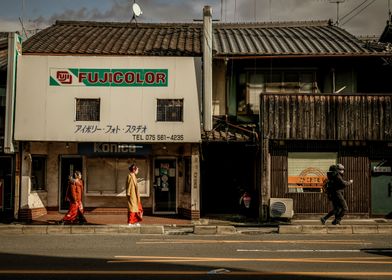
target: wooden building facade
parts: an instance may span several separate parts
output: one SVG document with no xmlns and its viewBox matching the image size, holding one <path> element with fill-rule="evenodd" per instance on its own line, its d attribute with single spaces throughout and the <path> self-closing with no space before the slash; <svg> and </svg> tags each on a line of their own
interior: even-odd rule
<svg viewBox="0 0 392 280">
<path fill-rule="evenodd" d="M 341 163 L 346 167 L 345 179 L 354 179 L 354 184 L 345 191 L 350 211 L 346 214 L 355 217 L 386 216 L 392 211 L 392 152 L 391 107 L 392 85 L 390 78 L 392 73 L 390 48 L 384 43 L 363 41 L 332 23 L 333 22 L 319 22 L 253 23 L 245 24 L 215 24 L 213 46 L 214 51 L 213 72 L 214 85 L 213 100 L 214 115 L 217 119 L 213 130 L 203 138 L 204 158 L 214 155 L 215 151 L 221 150 L 222 163 L 207 166 L 202 181 L 202 191 L 209 193 L 203 197 L 214 196 L 218 199 L 223 189 L 214 193 L 217 183 L 205 187 L 210 181 L 219 182 L 219 178 L 224 178 L 225 194 L 236 193 L 233 189 L 242 184 L 252 191 L 252 203 L 257 209 L 258 220 L 267 220 L 272 217 L 271 199 L 292 199 L 294 218 L 315 218 L 328 211 L 330 206 L 326 196 L 321 190 L 329 165 Z M 237 138 L 221 137 L 220 141 L 212 136 L 222 132 L 235 134 L 233 126 L 247 129 L 250 137 L 241 143 Z M 242 152 L 237 156 L 232 151 L 234 143 L 247 149 L 254 147 L 250 154 Z M 236 182 L 239 174 L 253 181 Z M 229 169 L 221 166 L 236 166 L 240 164 L 245 169 Z M 252 137 L 249 127 L 258 133 L 257 137 Z M 225 158 L 223 154 L 230 154 L 231 158 Z"/>
<path fill-rule="evenodd" d="M 326 196 L 315 182 L 315 188 L 300 184 L 296 186 L 303 189 L 299 192 L 293 192 L 289 181 L 289 161 L 290 155 L 301 154 L 305 156 L 310 153 L 309 159 L 310 165 L 315 154 L 321 155 L 326 153 L 335 154 L 337 162 L 342 163 L 346 168 L 345 177 L 353 179 L 355 183 L 346 189 L 345 194 L 349 207 L 349 214 L 358 217 L 381 216 L 388 214 L 379 210 L 389 207 L 383 203 L 389 198 L 388 191 L 389 186 L 376 181 L 380 176 L 389 177 L 392 154 L 392 95 L 374 94 L 310 94 L 306 95 L 288 94 L 262 94 L 260 108 L 261 129 L 263 136 L 263 170 L 264 175 L 262 185 L 263 205 L 268 205 L 269 198 L 293 198 L 294 213 L 298 217 L 316 215 L 327 212 L 330 206 Z M 385 188 L 384 197 L 379 200 L 372 196 L 378 196 L 379 188 Z"/>
</svg>

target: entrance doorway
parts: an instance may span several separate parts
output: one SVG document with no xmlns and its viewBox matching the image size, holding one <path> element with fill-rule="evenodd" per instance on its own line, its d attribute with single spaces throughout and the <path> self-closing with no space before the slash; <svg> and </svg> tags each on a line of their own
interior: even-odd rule
<svg viewBox="0 0 392 280">
<path fill-rule="evenodd" d="M 153 213 L 163 213 L 172 214 L 176 213 L 177 205 L 176 199 L 177 187 L 177 176 L 176 159 L 163 159 L 159 158 L 154 160 L 154 204 Z"/>
<path fill-rule="evenodd" d="M 256 199 L 258 196 L 256 180 L 257 173 L 256 168 L 259 155 L 255 146 L 248 146 L 244 143 L 229 142 L 207 143 L 203 144 L 202 179 L 202 188 L 201 192 L 202 204 L 202 211 L 201 215 L 205 217 L 219 215 L 236 216 L 240 214 L 250 218 L 255 217 L 258 213 L 258 203 Z M 240 203 L 240 199 L 245 192 L 253 198 L 249 208 L 245 209 Z"/>
<path fill-rule="evenodd" d="M 61 159 L 60 165 L 61 170 L 60 175 L 60 181 L 59 204 L 59 211 L 61 212 L 65 212 L 68 210 L 69 206 L 69 202 L 65 200 L 66 193 L 68 185 L 68 177 L 73 175 L 74 171 L 78 170 L 82 172 L 83 164 L 82 157 L 80 156 L 62 156 Z"/>
<path fill-rule="evenodd" d="M 392 160 L 384 160 L 382 161 L 375 161 L 371 163 L 371 201 L 371 215 L 376 216 L 382 216 L 391 215 L 392 211 Z"/>
<path fill-rule="evenodd" d="M 10 221 L 13 219 L 14 211 L 14 183 L 13 158 L 8 156 L 0 156 L 0 220 Z"/>
</svg>

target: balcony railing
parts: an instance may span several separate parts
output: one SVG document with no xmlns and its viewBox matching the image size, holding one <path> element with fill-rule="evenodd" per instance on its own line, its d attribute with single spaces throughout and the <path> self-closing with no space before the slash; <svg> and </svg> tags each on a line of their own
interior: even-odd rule
<svg viewBox="0 0 392 280">
<path fill-rule="evenodd" d="M 260 99 L 260 124 L 262 133 L 264 138 L 277 139 L 334 140 L 373 141 L 381 140 L 386 141 L 392 140 L 392 93 L 390 94 L 280 94 L 261 94 Z"/>
</svg>

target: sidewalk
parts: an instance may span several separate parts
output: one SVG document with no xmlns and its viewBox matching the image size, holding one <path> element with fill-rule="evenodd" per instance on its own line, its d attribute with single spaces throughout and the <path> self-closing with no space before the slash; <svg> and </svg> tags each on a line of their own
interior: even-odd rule
<svg viewBox="0 0 392 280">
<path fill-rule="evenodd" d="M 290 225 L 279 225 L 279 233 L 284 234 L 392 234 L 392 220 L 390 219 L 378 218 L 380 219 L 343 219 L 341 225 L 333 225 L 329 222 L 325 225 L 321 225 L 321 222 L 318 220 L 293 220 Z"/>
<path fill-rule="evenodd" d="M 85 214 L 88 222 L 86 225 L 58 225 L 57 221 L 61 220 L 64 215 L 56 212 L 44 215 L 34 220 L 30 223 L 24 223 L 0 224 L 0 235 L 3 234 L 150 234 L 173 235 L 196 234 L 202 235 L 239 234 L 270 234 L 274 233 L 279 234 L 392 234 L 392 219 L 351 219 L 343 220 L 342 224 L 337 226 L 329 223 L 322 225 L 319 220 L 293 220 L 289 223 L 285 222 L 274 222 L 261 224 L 253 222 L 235 222 L 223 219 L 213 218 L 206 218 L 195 221 L 180 218 L 176 216 L 143 216 L 142 227 L 129 227 L 127 224 L 127 219 L 126 215 L 111 215 Z"/>
</svg>

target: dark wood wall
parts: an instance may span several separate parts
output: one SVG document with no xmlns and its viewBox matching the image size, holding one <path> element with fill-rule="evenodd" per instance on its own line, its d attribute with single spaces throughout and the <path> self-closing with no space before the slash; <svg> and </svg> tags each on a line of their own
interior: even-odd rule
<svg viewBox="0 0 392 280">
<path fill-rule="evenodd" d="M 275 139 L 297 139 L 320 140 L 381 140 L 385 141 L 392 140 L 392 95 L 360 94 L 350 95 L 322 94 L 306 94 L 302 95 L 294 94 L 261 94 L 260 114 L 261 128 L 264 138 Z"/>
<path fill-rule="evenodd" d="M 293 198 L 294 208 L 295 214 L 317 214 L 329 212 L 330 207 L 329 201 L 324 193 L 313 193 L 309 192 L 299 193 L 289 193 L 287 183 L 288 171 L 287 150 L 283 150 L 271 149 L 271 197 L 282 197 Z M 338 161 L 344 165 L 346 170 L 345 179 L 354 179 L 354 184 L 345 190 L 345 195 L 349 208 L 348 214 L 355 214 L 368 215 L 370 207 L 370 170 L 369 161 L 367 156 L 355 155 L 348 156 L 346 151 L 342 150 L 338 156 Z"/>
</svg>

